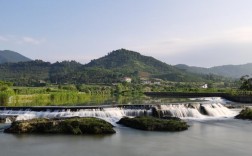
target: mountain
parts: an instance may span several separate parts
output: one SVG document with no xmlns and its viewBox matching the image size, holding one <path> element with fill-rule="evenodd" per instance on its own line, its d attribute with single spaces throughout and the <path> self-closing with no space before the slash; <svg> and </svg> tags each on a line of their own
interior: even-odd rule
<svg viewBox="0 0 252 156">
<path fill-rule="evenodd" d="M 98 59 L 93 60 L 89 63 L 85 65 L 85 67 L 90 68 L 98 68 L 103 69 L 110 70 L 114 72 L 119 72 L 124 74 L 124 76 L 130 76 L 153 78 L 159 78 L 164 80 L 175 81 L 203 81 L 207 79 L 206 77 L 200 74 L 193 74 L 185 71 L 173 66 L 169 65 L 154 58 L 153 57 L 141 55 L 140 53 L 124 49 L 120 49 L 111 52 L 107 55 Z"/>
<path fill-rule="evenodd" d="M 119 49 L 109 53 L 105 56 L 91 61 L 90 63 L 83 65 L 77 62 L 73 61 L 67 61 L 52 63 L 39 60 L 24 62 L 12 63 L 8 63 L 0 64 L 0 80 L 10 81 L 15 83 L 15 85 L 28 86 L 33 86 L 38 85 L 39 82 L 44 82 L 52 83 L 61 84 L 104 83 L 113 83 L 120 82 L 122 78 L 127 77 L 131 77 L 135 82 L 139 82 L 139 78 L 156 78 L 171 81 L 181 82 L 190 81 L 206 82 L 209 81 L 222 81 L 222 77 L 218 77 L 213 75 L 210 76 L 206 75 L 190 73 L 176 67 L 169 65 L 158 60 L 152 57 L 148 56 L 141 55 L 140 53 L 124 49 Z"/>
<path fill-rule="evenodd" d="M 147 72 L 153 74 L 158 74 L 166 72 L 175 72 L 178 70 L 172 66 L 162 62 L 152 57 L 148 56 L 144 56 L 137 52 L 132 51 L 124 49 L 120 49 L 111 52 L 107 55 L 98 59 L 93 60 L 89 63 L 84 66 L 89 67 L 93 67 L 109 69 L 118 70 L 123 70 L 129 72 L 133 72 L 138 71 Z"/>
<path fill-rule="evenodd" d="M 189 66 L 182 64 L 175 65 L 176 68 L 182 69 L 188 72 L 202 74 L 213 74 L 222 76 L 226 77 L 235 78 L 239 78 L 244 75 L 252 75 L 252 63 L 246 63 L 248 64 L 236 65 L 229 65 L 217 66 L 209 68 L 205 68 L 192 66 Z"/>
<path fill-rule="evenodd" d="M 23 62 L 30 61 L 32 60 L 16 52 L 8 50 L 2 50 L 4 51 L 0 51 L 0 64 L 5 63 L 10 63 Z"/>
</svg>

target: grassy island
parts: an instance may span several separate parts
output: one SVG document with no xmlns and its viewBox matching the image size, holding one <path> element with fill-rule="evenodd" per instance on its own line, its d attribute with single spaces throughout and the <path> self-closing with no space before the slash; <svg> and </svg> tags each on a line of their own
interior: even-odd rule
<svg viewBox="0 0 252 156">
<path fill-rule="evenodd" d="M 124 117 L 117 123 L 120 124 L 121 124 L 125 126 L 137 129 L 149 131 L 180 131 L 187 130 L 189 126 L 188 127 L 187 123 L 181 120 L 175 119 L 162 119 L 151 117 L 138 117 L 132 118 Z"/>
<path fill-rule="evenodd" d="M 75 117 L 77 118 L 59 119 L 36 119 L 21 121 L 17 121 L 13 122 L 11 126 L 4 131 L 4 132 L 9 133 L 15 133 L 19 134 L 26 133 L 39 133 L 44 134 L 42 133 L 53 134 L 72 134 L 76 135 L 87 134 L 111 134 L 115 133 L 113 126 L 109 123 L 103 120 L 95 118 L 79 118 Z"/>
<path fill-rule="evenodd" d="M 242 110 L 235 118 L 240 119 L 248 119 L 252 120 L 252 109 L 250 108 L 246 108 Z"/>
</svg>

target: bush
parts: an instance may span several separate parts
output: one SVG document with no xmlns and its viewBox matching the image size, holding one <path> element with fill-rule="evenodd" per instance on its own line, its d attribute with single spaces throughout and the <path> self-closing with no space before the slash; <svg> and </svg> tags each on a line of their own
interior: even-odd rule
<svg viewBox="0 0 252 156">
<path fill-rule="evenodd" d="M 235 118 L 240 119 L 248 119 L 252 120 L 252 109 L 250 108 L 246 108 L 244 109 L 236 116 L 235 117 Z"/>
</svg>

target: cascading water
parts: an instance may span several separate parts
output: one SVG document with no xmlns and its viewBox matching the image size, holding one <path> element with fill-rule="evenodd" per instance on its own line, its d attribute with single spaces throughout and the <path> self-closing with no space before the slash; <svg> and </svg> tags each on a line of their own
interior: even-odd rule
<svg viewBox="0 0 252 156">
<path fill-rule="evenodd" d="M 64 110 L 65 109 L 61 110 L 50 111 L 50 108 L 46 111 L 41 111 L 21 110 L 16 111 L 10 110 L 4 110 L 0 111 L 0 116 L 17 116 L 15 120 L 27 120 L 37 118 L 58 118 L 79 117 L 94 117 L 101 118 L 113 123 L 125 116 L 131 117 L 140 116 L 146 115 L 151 116 L 152 112 L 150 109 L 131 109 L 116 107 L 111 107 L 113 108 L 109 108 L 89 109 L 80 109 L 76 111 L 71 111 L 70 109 Z"/>
<path fill-rule="evenodd" d="M 211 104 L 207 103 L 205 104 L 176 104 L 164 105 L 160 105 L 160 107 L 156 110 L 160 112 L 161 116 L 170 116 L 182 118 L 193 118 L 202 119 L 214 117 L 216 118 L 219 117 L 232 117 L 238 114 L 235 112 L 227 108 L 221 104 L 220 103 L 214 104 L 216 103 Z"/>
<path fill-rule="evenodd" d="M 59 109 L 57 110 L 48 108 L 47 110 L 41 111 L 37 111 L 28 109 L 24 110 L 0 110 L 0 117 L 4 117 L 15 116 L 17 120 L 26 120 L 36 118 L 58 118 L 79 117 L 94 117 L 101 118 L 110 122 L 113 123 L 117 122 L 120 119 L 125 116 L 131 117 L 148 115 L 146 116 L 156 116 L 154 112 L 158 113 L 158 116 L 162 117 L 166 116 L 184 118 L 188 118 L 201 119 L 217 117 L 234 117 L 237 113 L 232 111 L 219 103 L 205 103 L 201 104 L 195 103 L 189 104 L 184 103 L 182 104 L 175 104 L 157 105 L 153 105 L 149 107 L 134 107 L 130 108 L 124 107 L 113 107 L 97 108 L 89 109 L 91 108 L 75 109 L 74 110 L 68 109 Z M 7 122 L 11 122 L 6 119 Z"/>
<path fill-rule="evenodd" d="M 203 116 L 197 108 L 192 107 L 188 105 L 182 104 L 172 104 L 170 105 L 160 105 L 160 111 L 162 114 L 162 116 L 169 116 L 182 118 L 189 117 L 199 118 L 203 118 Z"/>
</svg>

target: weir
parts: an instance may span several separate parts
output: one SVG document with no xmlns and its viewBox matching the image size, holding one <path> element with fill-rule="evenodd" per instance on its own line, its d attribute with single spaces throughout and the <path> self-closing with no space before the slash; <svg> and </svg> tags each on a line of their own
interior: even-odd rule
<svg viewBox="0 0 252 156">
<path fill-rule="evenodd" d="M 151 105 L 117 105 L 95 106 L 88 106 L 54 107 L 0 107 L 0 118 L 5 119 L 7 123 L 11 121 L 6 118 L 15 117 L 15 120 L 26 120 L 36 118 L 57 118 L 80 117 L 93 117 L 102 118 L 109 121 L 117 121 L 125 116 L 129 117 L 144 116 L 154 116 L 162 118 L 167 117 L 178 117 L 184 119 L 190 118 L 201 119 L 217 117 L 234 117 L 237 113 L 229 109 L 223 105 L 219 103 L 183 103 L 181 104 L 173 104 Z"/>
</svg>

